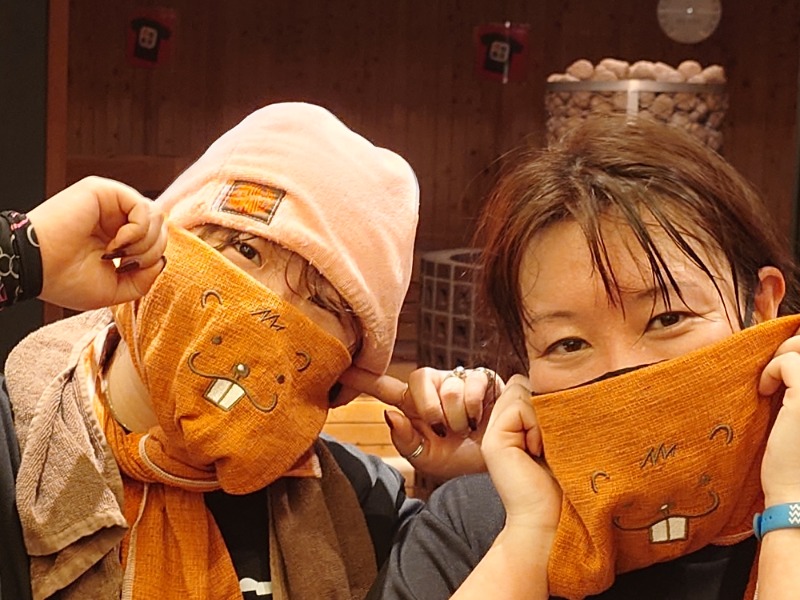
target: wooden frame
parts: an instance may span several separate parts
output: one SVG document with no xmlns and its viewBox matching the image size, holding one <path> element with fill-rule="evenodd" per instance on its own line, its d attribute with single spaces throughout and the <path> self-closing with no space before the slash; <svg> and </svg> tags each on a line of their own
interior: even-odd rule
<svg viewBox="0 0 800 600">
<path fill-rule="evenodd" d="M 69 7 L 69 0 L 49 0 L 48 13 L 47 85 L 45 180 L 45 193 L 48 198 L 66 186 L 67 128 L 68 108 L 68 87 Z M 46 324 L 64 317 L 64 309 L 48 303 L 43 304 L 43 320 Z"/>
</svg>

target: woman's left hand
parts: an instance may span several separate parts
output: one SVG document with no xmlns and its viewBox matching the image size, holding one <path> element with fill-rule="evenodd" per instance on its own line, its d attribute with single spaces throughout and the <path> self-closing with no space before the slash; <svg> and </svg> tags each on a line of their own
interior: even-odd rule
<svg viewBox="0 0 800 600">
<path fill-rule="evenodd" d="M 770 433 L 762 465 L 761 476 L 766 506 L 792 502 L 800 502 L 800 335 L 795 335 L 780 346 L 762 374 L 759 385 L 759 394 L 770 396 L 776 393 L 783 384 L 786 388 L 782 404 L 773 427 Z"/>
</svg>

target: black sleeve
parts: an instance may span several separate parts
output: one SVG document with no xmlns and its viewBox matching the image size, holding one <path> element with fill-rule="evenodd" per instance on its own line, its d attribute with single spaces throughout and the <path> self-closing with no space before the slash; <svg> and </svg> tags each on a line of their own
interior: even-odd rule
<svg viewBox="0 0 800 600">
<path fill-rule="evenodd" d="M 323 440 L 353 487 L 363 510 L 375 551 L 378 569 L 387 558 L 392 547 L 392 543 L 400 528 L 422 509 L 423 503 L 419 500 L 407 497 L 405 490 L 405 480 L 399 472 L 378 457 L 364 453 L 354 446 L 339 442 L 328 436 L 322 435 Z"/>
<path fill-rule="evenodd" d="M 433 493 L 426 507 L 404 527 L 394 545 L 389 558 L 368 596 L 369 600 L 396 599 L 436 600 L 449 598 L 486 553 L 503 526 L 505 515 L 502 503 L 487 474 L 461 477 L 447 482 Z"/>
<path fill-rule="evenodd" d="M 40 246 L 34 229 L 26 214 L 11 210 L 0 211 L 0 309 L 19 301 L 36 297 L 41 293 L 43 282 L 43 270 Z"/>
</svg>

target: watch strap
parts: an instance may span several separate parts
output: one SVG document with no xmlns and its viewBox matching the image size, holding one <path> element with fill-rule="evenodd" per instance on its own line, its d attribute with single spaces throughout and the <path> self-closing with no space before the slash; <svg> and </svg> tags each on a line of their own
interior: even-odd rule
<svg viewBox="0 0 800 600">
<path fill-rule="evenodd" d="M 775 529 L 796 528 L 800 528 L 800 502 L 788 503 L 771 506 L 765 509 L 763 513 L 755 513 L 753 521 L 753 529 L 757 539 L 761 540 L 765 534 Z"/>
</svg>

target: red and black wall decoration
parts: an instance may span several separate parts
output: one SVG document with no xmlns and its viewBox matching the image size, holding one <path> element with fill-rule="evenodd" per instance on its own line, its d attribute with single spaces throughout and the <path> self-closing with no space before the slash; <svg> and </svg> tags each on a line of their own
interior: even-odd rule
<svg viewBox="0 0 800 600">
<path fill-rule="evenodd" d="M 170 55 L 170 51 L 175 39 L 177 16 L 175 10 L 168 8 L 138 8 L 129 18 L 127 26 L 127 54 L 128 60 L 133 66 L 154 67 L 162 65 L 168 61 Z"/>
<path fill-rule="evenodd" d="M 474 28 L 474 36 L 476 52 L 476 70 L 480 76 L 506 83 L 510 81 L 521 81 L 525 79 L 529 24 L 513 24 L 508 21 L 504 23 L 493 23 L 480 25 Z"/>
</svg>

